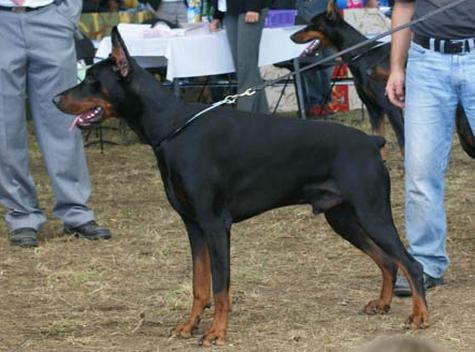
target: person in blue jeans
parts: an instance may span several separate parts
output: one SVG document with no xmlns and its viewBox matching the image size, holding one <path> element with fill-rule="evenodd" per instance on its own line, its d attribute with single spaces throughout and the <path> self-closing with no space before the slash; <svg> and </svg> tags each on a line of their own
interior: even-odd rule
<svg viewBox="0 0 475 352">
<path fill-rule="evenodd" d="M 451 148 L 457 106 L 461 105 L 464 109 L 472 129 L 475 133 L 475 1 L 468 0 L 463 3 L 412 27 L 392 35 L 391 72 L 387 85 L 387 93 L 390 100 L 395 105 L 405 109 L 405 176 L 406 198 L 405 216 L 407 237 L 409 244 L 409 252 L 423 265 L 425 287 L 430 288 L 443 283 L 443 277 L 449 264 L 446 246 L 447 225 L 444 204 L 445 175 Z M 392 19 L 393 27 L 408 23 L 412 18 L 416 19 L 438 8 L 435 0 L 396 0 Z M 408 283 L 400 276 L 396 282 L 394 293 L 401 296 L 411 295 Z M 407 57 L 407 69 L 404 69 Z"/>
</svg>

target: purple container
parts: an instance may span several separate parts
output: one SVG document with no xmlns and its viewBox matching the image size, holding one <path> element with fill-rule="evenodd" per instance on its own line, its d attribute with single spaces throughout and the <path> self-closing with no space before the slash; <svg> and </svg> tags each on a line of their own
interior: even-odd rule
<svg viewBox="0 0 475 352">
<path fill-rule="evenodd" d="M 295 22 L 295 19 L 297 15 L 297 10 L 293 9 L 287 10 L 269 10 L 266 19 L 265 23 L 265 27 L 271 28 L 282 27 L 286 27 L 293 26 Z"/>
</svg>

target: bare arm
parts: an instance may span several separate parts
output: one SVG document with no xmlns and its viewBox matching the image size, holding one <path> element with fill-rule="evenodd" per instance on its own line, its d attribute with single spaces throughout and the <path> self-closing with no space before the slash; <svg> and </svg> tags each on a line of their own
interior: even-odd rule
<svg viewBox="0 0 475 352">
<path fill-rule="evenodd" d="M 395 105 L 401 108 L 405 107 L 404 106 L 405 66 L 412 33 L 409 28 L 392 34 L 391 51 L 391 71 L 386 90 L 389 100 Z M 393 12 L 392 19 L 392 27 L 394 28 L 407 23 L 410 21 L 414 13 L 415 8 L 413 2 L 396 2 Z"/>
</svg>

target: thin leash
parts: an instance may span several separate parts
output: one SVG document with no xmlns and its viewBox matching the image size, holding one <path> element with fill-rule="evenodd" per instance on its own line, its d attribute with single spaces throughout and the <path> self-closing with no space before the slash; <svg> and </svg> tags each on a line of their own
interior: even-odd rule
<svg viewBox="0 0 475 352">
<path fill-rule="evenodd" d="M 193 117 L 188 120 L 181 126 L 177 128 L 165 138 L 159 142 L 158 147 L 163 142 L 172 138 L 179 133 L 195 120 L 206 113 L 219 107 L 223 105 L 235 104 L 238 98 L 246 96 L 250 96 L 254 95 L 250 93 L 246 92 L 239 94 L 233 95 L 229 95 L 222 100 L 214 103 L 210 106 L 194 115 Z"/>
<path fill-rule="evenodd" d="M 209 107 L 199 112 L 189 119 L 180 127 L 176 129 L 158 143 L 156 148 L 160 148 L 164 142 L 170 140 L 188 126 L 194 121 L 208 112 L 224 105 L 234 104 L 240 97 L 249 97 L 266 88 L 272 86 L 281 81 L 326 63 L 355 50 L 372 44 L 383 38 L 422 22 L 436 15 L 467 1 L 468 0 L 456 0 L 441 7 L 417 19 L 379 34 L 374 37 L 358 43 L 339 52 L 333 54 L 304 67 L 277 78 L 254 87 L 248 88 L 244 92 L 232 95 L 228 95 L 224 99 L 213 104 Z M 369 51 L 387 43 L 378 43 L 367 49 Z"/>
</svg>

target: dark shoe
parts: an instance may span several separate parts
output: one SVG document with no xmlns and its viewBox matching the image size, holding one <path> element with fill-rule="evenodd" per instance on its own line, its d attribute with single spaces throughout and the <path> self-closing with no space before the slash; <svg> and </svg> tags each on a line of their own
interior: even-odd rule
<svg viewBox="0 0 475 352">
<path fill-rule="evenodd" d="M 80 238 L 90 240 L 105 240 L 111 238 L 111 233 L 109 229 L 103 227 L 99 227 L 95 221 L 91 221 L 83 225 L 76 227 L 70 227 L 64 226 L 64 233 L 67 235 L 74 235 Z"/>
<path fill-rule="evenodd" d="M 412 295 L 412 292 L 409 284 L 405 277 L 401 275 L 398 275 L 393 291 L 396 296 L 403 297 L 408 297 Z M 424 286 L 425 290 L 444 284 L 444 280 L 443 277 L 439 278 L 434 278 L 424 273 L 423 275 L 424 281 Z"/>
<path fill-rule="evenodd" d="M 34 228 L 20 228 L 15 230 L 10 233 L 10 246 L 17 246 L 25 248 L 38 247 L 37 232 Z"/>
</svg>

